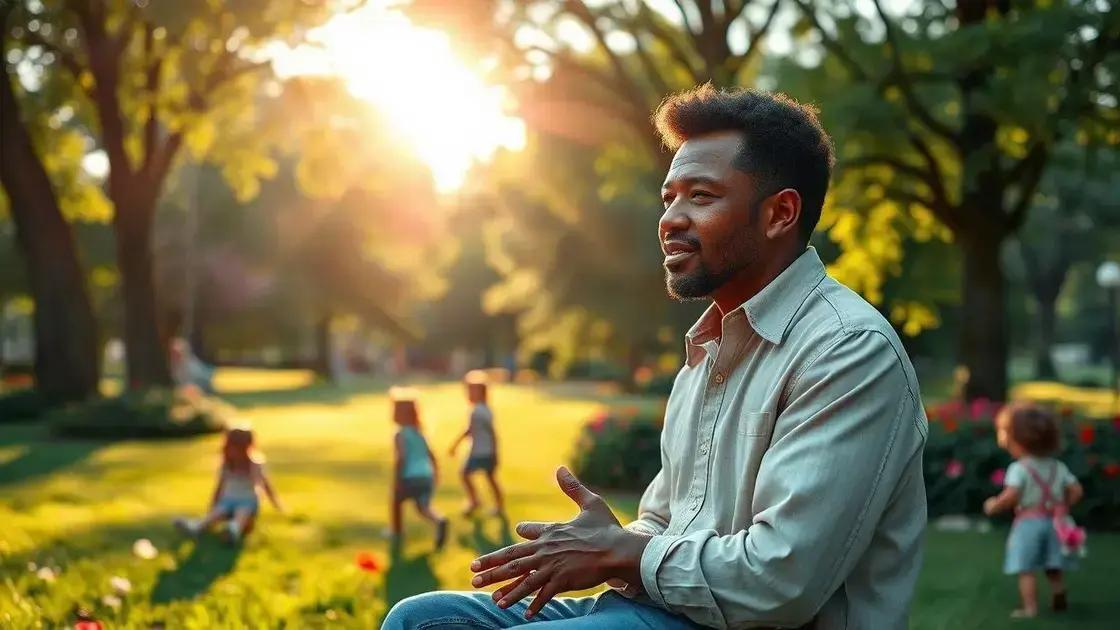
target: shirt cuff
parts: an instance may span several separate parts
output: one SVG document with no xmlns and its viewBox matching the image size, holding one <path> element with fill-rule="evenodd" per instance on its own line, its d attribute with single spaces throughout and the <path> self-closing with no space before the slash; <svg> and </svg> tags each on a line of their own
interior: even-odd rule
<svg viewBox="0 0 1120 630">
<path fill-rule="evenodd" d="M 660 607 L 669 609 L 660 591 L 657 580 L 657 573 L 664 559 L 670 550 L 677 537 L 659 535 L 651 538 L 643 552 L 640 564 L 640 572 L 644 589 L 648 597 Z"/>
</svg>

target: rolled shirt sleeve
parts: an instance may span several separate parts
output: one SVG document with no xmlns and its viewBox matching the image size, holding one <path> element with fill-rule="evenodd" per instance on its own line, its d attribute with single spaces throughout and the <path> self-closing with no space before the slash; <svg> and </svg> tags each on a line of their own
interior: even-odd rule
<svg viewBox="0 0 1120 630">
<path fill-rule="evenodd" d="M 664 502 L 657 479 L 643 497 L 643 523 L 656 524 L 661 530 L 648 544 L 640 564 L 645 593 L 656 603 L 702 624 L 718 627 L 797 626 L 809 623 L 843 581 L 868 545 L 897 485 L 920 457 L 922 439 L 919 434 L 920 405 L 893 344 L 878 330 L 845 331 L 819 351 L 790 383 L 787 404 L 776 420 L 772 444 L 763 456 L 754 486 L 753 521 L 748 529 L 722 536 L 710 529 L 674 536 L 664 536 L 664 520 L 651 516 Z"/>
</svg>

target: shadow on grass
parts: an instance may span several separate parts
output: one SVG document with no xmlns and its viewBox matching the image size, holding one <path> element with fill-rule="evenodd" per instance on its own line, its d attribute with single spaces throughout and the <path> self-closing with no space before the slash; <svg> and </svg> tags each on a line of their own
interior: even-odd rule
<svg viewBox="0 0 1120 630">
<path fill-rule="evenodd" d="M 15 447 L 20 451 L 13 459 L 0 462 L 0 487 L 42 477 L 81 462 L 108 443 L 104 441 L 63 439 L 52 437 L 44 424 L 13 424 L 0 427 L 0 448 Z"/>
<path fill-rule="evenodd" d="M 432 568 L 432 552 L 426 552 L 409 556 L 405 556 L 399 543 L 390 545 L 390 565 L 385 575 L 386 614 L 396 603 L 408 597 L 419 594 L 438 590 L 439 582 Z M 383 617 L 379 623 L 384 621 Z"/>
<path fill-rule="evenodd" d="M 242 545 L 232 545 L 223 543 L 208 536 L 202 536 L 192 547 L 186 558 L 180 561 L 176 568 L 161 571 L 150 597 L 151 604 L 162 604 L 180 600 L 192 599 L 206 592 L 214 582 L 234 569 L 242 549 Z"/>
<path fill-rule="evenodd" d="M 459 537 L 459 542 L 461 546 L 474 549 L 479 556 L 490 553 L 514 544 L 513 531 L 510 523 L 505 514 L 488 519 L 480 518 L 474 518 L 472 522 L 472 531 L 468 534 L 464 534 Z M 491 535 L 496 531 L 496 535 Z"/>
</svg>

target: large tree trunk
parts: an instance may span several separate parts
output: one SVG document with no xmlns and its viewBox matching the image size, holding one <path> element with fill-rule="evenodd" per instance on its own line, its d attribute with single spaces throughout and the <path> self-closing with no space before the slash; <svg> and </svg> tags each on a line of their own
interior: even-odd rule
<svg viewBox="0 0 1120 630">
<path fill-rule="evenodd" d="M 974 237 L 961 242 L 964 251 L 963 310 L 960 350 L 964 366 L 970 371 L 964 394 L 967 399 L 985 398 L 998 401 L 1005 400 L 1007 391 L 1007 335 L 1005 323 L 1005 278 L 1000 262 L 1001 239 L 990 240 Z"/>
<path fill-rule="evenodd" d="M 97 394 L 99 382 L 98 340 L 96 323 L 70 227 L 62 215 L 46 172 L 34 149 L 27 131 L 23 126 L 5 58 L 7 52 L 0 46 L 0 161 L 0 180 L 9 199 L 19 245 L 25 259 L 29 286 L 35 305 L 33 318 L 35 329 L 35 380 L 40 392 L 51 401 L 82 401 Z M 0 12 L 0 25 L 6 16 Z"/>
<path fill-rule="evenodd" d="M 1036 378 L 1043 380 L 1056 380 L 1057 374 L 1051 355 L 1051 350 L 1054 343 L 1056 315 L 1056 299 L 1049 297 L 1043 297 L 1035 296 L 1038 309 L 1038 344 L 1036 350 Z"/>
<path fill-rule="evenodd" d="M 170 386 L 172 382 L 168 358 L 166 339 L 160 330 L 153 274 L 151 237 L 155 198 L 149 201 L 130 201 L 113 199 L 116 211 L 114 221 L 116 240 L 117 262 L 121 275 L 124 310 L 124 338 L 126 349 L 128 383 L 130 390 L 154 386 Z"/>
<path fill-rule="evenodd" d="M 332 358 L 332 343 L 331 328 L 332 316 L 328 312 L 321 317 L 315 324 L 317 354 L 315 364 L 315 372 L 322 378 L 328 381 L 333 381 Z"/>
</svg>

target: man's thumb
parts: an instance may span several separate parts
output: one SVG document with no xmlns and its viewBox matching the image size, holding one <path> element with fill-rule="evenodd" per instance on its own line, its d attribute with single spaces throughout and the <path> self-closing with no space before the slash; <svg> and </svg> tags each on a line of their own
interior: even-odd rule
<svg viewBox="0 0 1120 630">
<path fill-rule="evenodd" d="M 556 474 L 557 482 L 562 491 L 568 496 L 582 509 L 589 509 L 599 497 L 584 486 L 572 472 L 566 466 L 560 466 L 557 470 Z"/>
</svg>

